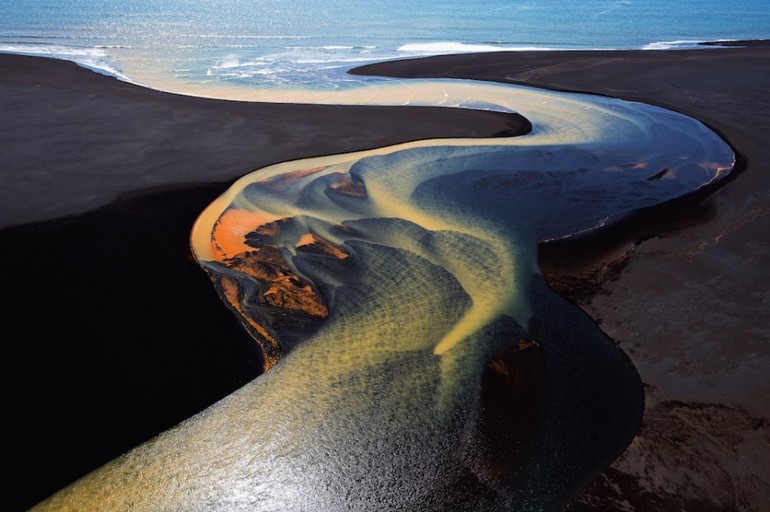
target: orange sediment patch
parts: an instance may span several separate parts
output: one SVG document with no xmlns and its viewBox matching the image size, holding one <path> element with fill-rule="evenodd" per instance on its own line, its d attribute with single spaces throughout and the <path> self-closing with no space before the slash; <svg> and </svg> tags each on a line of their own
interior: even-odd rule
<svg viewBox="0 0 770 512">
<path fill-rule="evenodd" d="M 261 212 L 254 212 L 238 209 L 227 209 L 214 225 L 211 235 L 211 248 L 213 256 L 220 260 L 230 258 L 253 249 L 245 243 L 247 234 L 254 231 L 260 226 L 274 221 L 280 217 Z"/>
<path fill-rule="evenodd" d="M 273 330 L 270 322 L 271 312 L 281 310 L 292 315 L 300 315 L 322 320 L 328 316 L 328 309 L 323 299 L 308 282 L 304 280 L 290 269 L 277 247 L 273 245 L 266 245 L 259 248 L 225 259 L 221 263 L 244 277 L 234 277 L 223 274 L 212 274 L 222 297 L 237 314 L 241 322 L 261 346 L 265 361 L 264 370 L 266 371 L 279 361 L 283 351 L 280 339 L 280 333 Z M 257 297 L 247 296 L 241 286 L 241 280 L 245 282 L 256 280 L 262 283 Z M 264 307 L 264 314 L 257 312 Z M 247 312 L 245 304 L 251 304 Z"/>
<path fill-rule="evenodd" d="M 248 330 L 253 330 L 257 335 L 257 339 L 261 342 L 263 355 L 265 359 L 263 371 L 266 371 L 277 362 L 276 352 L 279 348 L 277 341 L 265 329 L 243 310 L 239 298 L 239 293 L 238 286 L 236 281 L 226 276 L 221 276 L 219 284 L 220 284 L 222 294 L 227 303 L 235 310 L 243 323 L 245 323 Z"/>
<path fill-rule="evenodd" d="M 341 180 L 331 185 L 330 190 L 337 192 L 341 194 L 353 197 L 364 198 L 368 197 L 365 185 L 361 180 L 353 179 L 346 175 L 344 175 Z"/>
<path fill-rule="evenodd" d="M 242 323 L 260 345 L 265 359 L 265 371 L 277 363 L 284 349 L 280 341 L 280 328 L 277 332 L 271 319 L 276 310 L 283 310 L 282 315 L 299 315 L 321 320 L 328 316 L 328 306 L 312 285 L 300 276 L 291 268 L 275 241 L 289 220 L 239 209 L 228 209 L 214 225 L 211 237 L 212 252 L 216 261 L 229 269 L 232 273 L 211 273 L 211 277 L 218 286 L 220 295 L 237 315 Z M 341 259 L 347 258 L 349 254 L 311 233 L 306 233 L 298 245 L 310 246 Z M 256 247 L 246 244 L 247 236 L 250 241 Z M 251 285 L 255 281 L 261 284 L 255 288 Z"/>
<path fill-rule="evenodd" d="M 237 315 L 242 323 L 262 347 L 265 360 L 265 371 L 273 366 L 279 359 L 283 350 L 280 340 L 280 328 L 276 331 L 272 316 L 278 311 L 290 317 L 297 315 L 322 320 L 328 316 L 328 306 L 312 285 L 296 273 L 289 264 L 276 243 L 283 229 L 292 223 L 291 219 L 237 208 L 228 208 L 214 223 L 211 233 L 211 259 L 228 268 L 232 273 L 212 273 L 212 278 L 218 286 L 220 294 L 224 300 Z M 297 242 L 297 246 L 342 259 L 350 257 L 345 251 L 312 233 L 307 233 Z M 256 281 L 260 284 L 256 288 L 251 285 Z"/>
<path fill-rule="evenodd" d="M 305 233 L 299 240 L 296 245 L 297 249 L 303 249 L 331 256 L 340 260 L 348 259 L 349 255 L 347 252 L 313 233 Z"/>
<path fill-rule="evenodd" d="M 313 244 L 318 238 L 312 233 L 307 233 L 302 235 L 296 244 L 297 248 Z"/>
<path fill-rule="evenodd" d="M 311 285 L 296 274 L 291 270 L 276 246 L 266 245 L 256 249 L 252 249 L 248 252 L 240 254 L 223 262 L 229 268 L 257 280 L 267 284 L 267 288 L 258 299 L 261 304 L 304 313 L 316 318 L 325 318 L 328 314 L 328 310 L 323 300 L 315 291 Z"/>
</svg>

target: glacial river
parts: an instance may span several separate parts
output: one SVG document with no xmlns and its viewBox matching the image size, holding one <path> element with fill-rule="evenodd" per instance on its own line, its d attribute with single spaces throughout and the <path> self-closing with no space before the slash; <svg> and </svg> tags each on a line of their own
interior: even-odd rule
<svg viewBox="0 0 770 512">
<path fill-rule="evenodd" d="M 727 144 L 697 120 L 656 107 L 608 98 L 459 80 L 412 80 L 373 85 L 321 100 L 327 103 L 440 105 L 516 112 L 533 123 L 530 133 L 510 138 L 425 140 L 366 151 L 280 163 L 245 175 L 199 216 L 191 237 L 193 253 L 228 306 L 265 350 L 269 371 L 219 403 L 62 490 L 35 510 L 248 510 L 252 511 L 431 510 L 557 510 L 623 451 L 639 427 L 644 401 L 640 379 L 626 355 L 578 308 L 552 291 L 538 272 L 537 243 L 599 231 L 629 216 L 717 183 L 731 172 L 735 157 Z"/>
</svg>

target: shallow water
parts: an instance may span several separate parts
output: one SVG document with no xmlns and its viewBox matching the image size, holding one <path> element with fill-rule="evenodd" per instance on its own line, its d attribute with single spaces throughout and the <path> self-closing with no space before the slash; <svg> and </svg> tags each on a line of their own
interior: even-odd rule
<svg viewBox="0 0 770 512">
<path fill-rule="evenodd" d="M 534 124 L 531 134 L 507 139 L 421 141 L 363 152 L 282 163 L 246 175 L 199 217 L 192 235 L 193 251 L 227 305 L 264 348 L 273 369 L 218 404 L 88 476 L 43 504 L 40 509 L 154 510 L 556 510 L 624 450 L 638 427 L 643 406 L 641 383 L 629 360 L 580 310 L 551 291 L 539 276 L 534 254 L 538 242 L 604 228 L 630 214 L 719 182 L 731 171 L 734 159 L 728 145 L 696 120 L 655 107 L 611 99 L 473 82 L 413 81 L 369 88 L 360 94 L 384 103 L 437 103 L 461 105 L 472 101 L 523 114 Z"/>
</svg>

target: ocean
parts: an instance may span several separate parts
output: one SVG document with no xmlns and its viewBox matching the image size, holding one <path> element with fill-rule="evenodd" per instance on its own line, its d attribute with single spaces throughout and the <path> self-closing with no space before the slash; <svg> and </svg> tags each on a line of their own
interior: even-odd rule
<svg viewBox="0 0 770 512">
<path fill-rule="evenodd" d="M 369 62 L 447 53 L 505 50 L 687 48 L 699 41 L 770 38 L 770 2 L 766 0 L 714 0 L 671 2 L 666 0 L 574 0 L 537 1 L 527 0 L 439 0 L 425 3 L 411 0 L 385 0 L 378 2 L 359 0 L 223 0 L 144 0 L 129 2 L 114 0 L 3 0 L 0 9 L 0 52 L 48 56 L 72 60 L 92 69 L 152 87 L 174 90 L 187 83 L 212 88 L 228 86 L 268 89 L 304 88 L 337 89 L 363 80 L 346 75 L 349 68 Z"/>
</svg>

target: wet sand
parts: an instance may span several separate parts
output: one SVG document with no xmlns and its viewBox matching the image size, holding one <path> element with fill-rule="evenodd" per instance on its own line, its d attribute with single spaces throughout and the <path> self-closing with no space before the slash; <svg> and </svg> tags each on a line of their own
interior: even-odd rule
<svg viewBox="0 0 770 512">
<path fill-rule="evenodd" d="M 511 118 L 498 115 L 390 108 L 253 105 L 181 97 L 145 90 L 93 74 L 67 63 L 2 55 L 0 143 L 3 178 L 3 224 L 22 224 L 0 232 L 4 250 L 0 278 L 11 303 L 6 328 L 14 342 L 4 344 L 3 397 L 10 421 L 2 428 L 15 441 L 5 463 L 15 478 L 4 482 L 12 511 L 26 507 L 80 475 L 218 399 L 257 375 L 261 362 L 254 346 L 219 302 L 206 277 L 189 258 L 188 228 L 197 215 L 232 179 L 256 167 L 284 159 L 359 149 L 427 136 L 488 135 L 511 130 Z M 569 510 L 604 510 L 623 507 L 632 510 L 762 510 L 768 499 L 768 414 L 766 372 L 770 364 L 768 223 L 768 89 L 768 46 L 746 49 L 681 52 L 559 52 L 440 57 L 387 65 L 372 72 L 456 76 L 513 81 L 643 100 L 694 115 L 725 135 L 747 162 L 746 170 L 712 195 L 669 215 L 667 221 L 641 231 L 629 227 L 618 240 L 647 239 L 628 252 L 606 250 L 624 256 L 612 266 L 578 244 L 551 248 L 550 278 L 574 297 L 631 356 L 648 387 L 648 411 L 642 431 L 630 449 Z M 108 185 L 94 178 L 112 169 Z M 584 264 L 564 265 L 587 253 Z"/>
<path fill-rule="evenodd" d="M 770 507 L 770 384 L 766 378 L 770 363 L 770 154 L 767 143 L 770 138 L 770 43 L 749 41 L 746 48 L 669 51 L 503 53 L 439 57 L 364 67 L 357 72 L 398 76 L 475 78 L 533 85 L 555 89 L 595 93 L 660 105 L 698 118 L 724 136 L 743 159 L 743 171 L 710 196 L 677 205 L 650 219 L 654 224 L 637 223 L 608 238 L 541 248 L 541 260 L 553 286 L 572 297 L 628 352 L 646 385 L 647 405 L 642 430 L 625 455 L 576 500 L 569 510 L 697 510 L 701 511 L 766 510 Z"/>
</svg>

